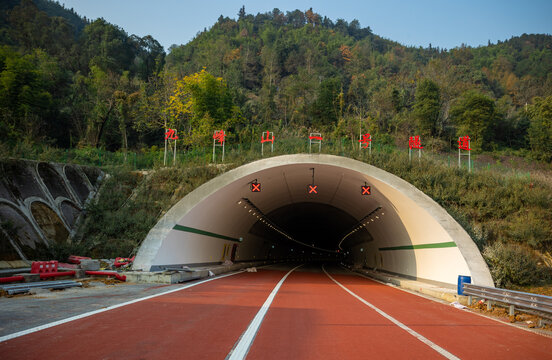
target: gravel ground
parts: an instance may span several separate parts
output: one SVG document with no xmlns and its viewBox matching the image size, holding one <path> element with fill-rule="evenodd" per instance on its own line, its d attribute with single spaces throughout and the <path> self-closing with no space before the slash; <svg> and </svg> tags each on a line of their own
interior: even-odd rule
<svg viewBox="0 0 552 360">
<path fill-rule="evenodd" d="M 96 310 L 128 301 L 156 294 L 183 286 L 182 284 L 169 285 L 151 284 L 140 284 L 113 282 L 112 280 L 103 281 L 99 280 L 85 281 L 83 288 L 72 288 L 64 290 L 51 290 L 39 289 L 34 295 L 19 295 L 8 297 L 4 296 L 0 298 L 0 336 L 3 336 L 87 312 Z"/>
</svg>

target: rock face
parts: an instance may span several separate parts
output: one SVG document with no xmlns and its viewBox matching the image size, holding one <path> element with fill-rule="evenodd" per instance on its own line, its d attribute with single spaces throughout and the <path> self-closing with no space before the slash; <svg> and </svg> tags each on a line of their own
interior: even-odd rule
<svg viewBox="0 0 552 360">
<path fill-rule="evenodd" d="M 74 232 L 85 204 L 94 196 L 104 175 L 101 169 L 70 164 L 61 164 L 22 160 L 5 160 L 0 162 L 0 261 L 25 260 L 33 258 L 37 247 L 50 245 L 51 243 L 69 241 L 70 235 Z"/>
</svg>

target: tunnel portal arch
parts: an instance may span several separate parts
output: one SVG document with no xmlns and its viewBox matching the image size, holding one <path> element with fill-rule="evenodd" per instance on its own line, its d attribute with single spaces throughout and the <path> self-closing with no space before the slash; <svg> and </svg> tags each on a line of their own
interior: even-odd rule
<svg viewBox="0 0 552 360">
<path fill-rule="evenodd" d="M 247 164 L 222 174 L 192 191 L 171 208 L 150 231 L 140 247 L 133 268 L 148 271 L 172 265 L 215 263 L 226 260 L 245 261 L 269 259 L 306 258 L 344 259 L 351 263 L 413 278 L 429 280 L 452 285 L 456 283 L 458 275 L 471 276 L 474 284 L 493 286 L 493 281 L 488 268 L 477 247 L 465 230 L 438 204 L 412 185 L 396 176 L 368 164 L 349 158 L 319 154 L 297 154 L 268 158 Z M 260 183 L 260 191 L 251 192 L 252 183 Z M 371 194 L 362 194 L 369 185 Z M 316 192 L 311 191 L 310 185 L 316 185 Z"/>
</svg>

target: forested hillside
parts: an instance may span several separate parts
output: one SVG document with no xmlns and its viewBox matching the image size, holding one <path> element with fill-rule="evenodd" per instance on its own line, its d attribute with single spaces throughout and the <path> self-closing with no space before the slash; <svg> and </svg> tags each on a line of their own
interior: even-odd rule
<svg viewBox="0 0 552 360">
<path fill-rule="evenodd" d="M 81 18 L 72 11 L 63 9 L 59 4 L 45 0 L 35 1 L 24 0 L 2 2 L 0 18 L 0 141 L 5 148 L 20 142 L 32 144 L 47 143 L 60 147 L 101 146 L 116 150 L 127 144 L 128 138 L 134 146 L 145 142 L 132 129 L 132 124 L 127 114 L 127 108 L 133 105 L 145 83 L 163 72 L 165 53 L 161 45 L 150 36 L 140 37 L 129 35 L 122 29 L 101 19 L 90 21 Z"/>
<path fill-rule="evenodd" d="M 552 160 L 552 37 L 548 35 L 522 35 L 497 44 L 474 48 L 461 45 L 453 49 L 407 47 L 378 36 L 357 21 L 333 20 L 309 10 L 279 11 L 253 15 L 240 8 L 236 19 L 220 17 L 212 27 L 201 32 L 188 44 L 170 47 L 168 55 L 152 36 L 137 37 L 102 19 L 91 21 L 80 17 L 73 11 L 47 0 L 8 0 L 0 6 L 0 140 L 4 149 L 18 142 L 51 144 L 60 147 L 102 147 L 112 151 L 131 148 L 137 150 L 160 144 L 165 126 L 177 127 L 187 147 L 202 146 L 216 127 L 225 127 L 232 141 L 249 141 L 252 133 L 267 129 L 296 133 L 312 130 L 322 131 L 334 138 L 357 137 L 360 124 L 384 142 L 404 144 L 408 136 L 419 134 L 433 151 L 450 149 L 459 135 L 471 135 L 474 150 L 518 149 L 546 161 Z"/>
<path fill-rule="evenodd" d="M 338 131 L 338 135 L 355 134 L 360 118 L 375 133 L 390 134 L 402 140 L 415 133 L 436 139 L 437 148 L 446 148 L 457 135 L 468 133 L 475 141 L 474 148 L 489 150 L 498 147 L 537 149 L 545 142 L 530 132 L 542 126 L 538 113 L 552 102 L 549 98 L 545 103 L 535 101 L 535 97 L 552 96 L 552 37 L 547 35 L 525 35 L 484 47 L 472 48 L 461 45 L 448 51 L 430 46 L 426 49 L 406 47 L 373 34 L 369 27 L 362 28 L 356 19 L 350 22 L 340 19 L 335 22 L 310 10 L 283 13 L 277 9 L 265 14 L 248 15 L 241 9 L 238 19 L 220 18 L 210 30 L 202 32 L 188 44 L 172 48 L 167 58 L 167 69 L 180 75 L 198 71 L 203 67 L 226 80 L 243 115 L 252 125 L 271 123 L 277 126 L 305 127 Z M 550 159 L 550 146 L 546 158 Z"/>
<path fill-rule="evenodd" d="M 374 152 L 370 162 L 407 180 L 437 201 L 463 225 L 481 249 L 498 284 L 527 284 L 549 279 L 552 275 L 550 171 L 521 178 L 483 170 L 469 174 L 446 166 L 432 160 L 428 154 L 456 150 L 456 137 L 468 135 L 472 138 L 472 155 L 510 153 L 526 157 L 525 166 L 533 166 L 532 159 L 540 161 L 540 168 L 548 169 L 552 160 L 552 35 L 526 34 L 495 44 L 474 48 L 461 45 L 453 49 L 407 47 L 377 35 L 357 21 L 334 20 L 310 10 L 279 11 L 253 15 L 240 8 L 235 19 L 221 17 L 210 29 L 205 29 L 187 44 L 171 46 L 168 52 L 151 36 L 138 37 L 103 19 L 88 20 L 50 0 L 6 0 L 0 3 L 0 158 L 35 156 L 42 160 L 71 161 L 106 165 L 106 153 L 130 165 L 127 151 L 133 151 L 134 168 L 150 168 L 163 162 L 161 148 L 166 127 L 178 130 L 180 159 L 186 165 L 170 183 L 179 185 L 193 163 L 203 172 L 214 129 L 225 129 L 229 146 L 228 158 L 234 167 L 258 157 L 257 148 L 245 146 L 253 142 L 258 145 L 260 133 L 269 130 L 277 135 L 277 153 L 304 151 L 308 132 L 322 132 L 332 152 L 364 159 L 350 144 L 358 145 L 359 130 L 371 133 L 375 144 L 388 150 Z M 150 190 L 145 191 L 148 206 L 137 200 L 134 206 L 121 206 L 127 195 L 115 199 L 108 190 L 103 200 L 88 209 L 93 226 L 84 230 L 94 244 L 69 243 L 60 245 L 66 250 L 81 246 L 84 254 L 102 250 L 105 257 L 110 247 L 119 244 L 127 251 L 137 247 L 164 207 L 177 198 L 169 186 L 153 207 L 150 203 Z M 393 151 L 397 146 L 405 148 L 411 135 L 421 135 L 425 151 L 423 166 L 413 166 L 404 151 Z M 125 176 L 113 178 L 111 186 L 137 175 L 120 166 Z M 137 153 L 147 160 L 147 166 L 136 166 Z M 164 170 L 160 170 L 160 188 L 166 188 Z M 164 196 L 172 196 L 170 201 L 163 202 Z"/>
</svg>

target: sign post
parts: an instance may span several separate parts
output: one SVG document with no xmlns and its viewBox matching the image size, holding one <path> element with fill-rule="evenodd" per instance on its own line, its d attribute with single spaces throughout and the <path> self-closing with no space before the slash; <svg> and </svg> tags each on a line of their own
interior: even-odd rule
<svg viewBox="0 0 552 360">
<path fill-rule="evenodd" d="M 470 137 L 467 135 L 458 138 L 458 164 L 460 169 L 461 167 L 461 156 L 468 156 L 468 171 L 471 172 L 471 158 Z M 467 152 L 467 154 L 462 154 L 462 150 L 468 151 Z"/>
<path fill-rule="evenodd" d="M 372 142 L 371 134 L 367 133 L 365 134 L 360 136 L 359 143 L 359 152 L 360 152 L 362 148 L 367 149 L 369 149 L 369 155 L 371 155 L 371 151 L 372 145 L 371 140 Z"/>
<path fill-rule="evenodd" d="M 215 162 L 215 152 L 216 146 L 218 146 L 222 147 L 222 162 L 224 162 L 225 146 L 225 132 L 222 130 L 215 130 L 213 136 L 213 162 Z"/>
<path fill-rule="evenodd" d="M 164 162 L 164 166 L 166 166 L 167 158 L 167 147 L 171 148 L 170 149 L 173 153 L 173 165 L 177 164 L 176 163 L 176 158 L 177 142 L 178 138 L 176 129 L 166 129 L 165 136 L 165 145 Z M 171 140 L 173 140 L 173 144 L 171 146 Z"/>
<path fill-rule="evenodd" d="M 319 146 L 319 152 L 321 152 L 321 144 L 323 139 L 320 133 L 310 133 L 309 138 L 309 153 L 311 153 L 311 150 L 312 144 L 318 144 Z"/>
<path fill-rule="evenodd" d="M 411 163 L 412 157 L 412 149 L 418 149 L 419 151 L 419 162 L 421 158 L 421 149 L 423 149 L 423 147 L 421 145 L 421 140 L 420 136 L 416 135 L 417 136 L 410 137 L 409 140 L 409 159 Z"/>
<path fill-rule="evenodd" d="M 273 152 L 274 139 L 274 135 L 273 132 L 269 132 L 267 129 L 266 133 L 264 133 L 262 134 L 261 139 L 261 155 L 264 156 L 264 143 L 267 142 L 271 142 L 271 152 Z M 266 138 L 264 135 L 266 134 Z"/>
</svg>

